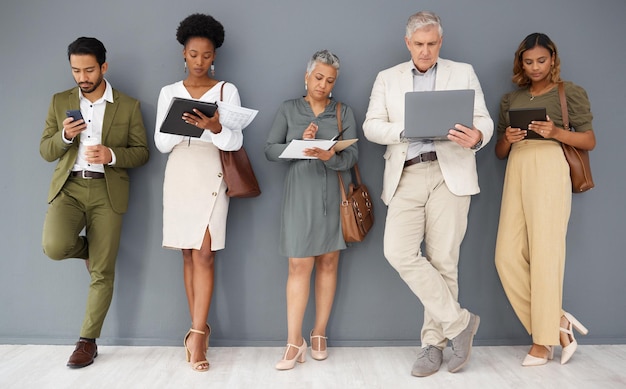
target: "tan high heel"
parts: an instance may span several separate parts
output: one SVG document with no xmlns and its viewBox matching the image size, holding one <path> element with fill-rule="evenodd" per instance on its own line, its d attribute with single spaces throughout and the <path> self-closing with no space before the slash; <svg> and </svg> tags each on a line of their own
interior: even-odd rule
<svg viewBox="0 0 626 389">
<path fill-rule="evenodd" d="M 578 345 L 574 335 L 573 329 L 575 329 L 582 335 L 588 335 L 588 329 L 581 324 L 577 319 L 567 312 L 564 312 L 563 316 L 567 319 L 569 323 L 567 328 L 560 328 L 560 331 L 567 334 L 570 343 L 563 347 L 561 357 L 561 364 L 566 364 L 576 351 Z"/>
<path fill-rule="evenodd" d="M 285 350 L 283 358 L 276 364 L 275 368 L 278 370 L 286 370 L 293 369 L 296 363 L 296 361 L 300 363 L 304 363 L 306 359 L 307 342 L 303 339 L 301 346 L 297 346 L 293 344 L 288 343 Z M 296 348 L 298 351 L 295 356 L 291 359 L 287 359 L 290 348 Z"/>
<path fill-rule="evenodd" d="M 542 358 L 533 356 L 529 353 L 530 354 L 527 354 L 522 363 L 522 366 L 528 367 L 529 366 L 538 366 L 546 364 L 548 361 L 553 359 L 554 351 L 554 347 L 552 346 L 548 346 L 542 345 L 548 350 L 548 354 L 547 356 Z"/>
<path fill-rule="evenodd" d="M 187 342 L 189 337 L 192 332 L 203 335 L 207 334 L 203 331 L 196 330 L 191 328 L 187 333 L 184 338 L 184 345 L 186 353 L 186 361 L 191 363 L 191 352 L 188 346 L 187 347 Z M 209 367 L 209 362 L 207 361 L 205 355 L 205 360 L 195 362 L 191 366 L 194 371 L 203 372 L 208 371 Z M 207 338 L 207 348 L 208 346 L 208 335 Z"/>
<path fill-rule="evenodd" d="M 206 342 L 205 351 L 208 351 L 209 345 L 209 338 L 211 334 L 211 328 L 209 324 L 207 322 L 206 325 L 207 329 Z M 184 342 L 186 342 L 187 339 L 192 331 L 191 332 L 191 328 L 186 334 L 184 338 Z M 190 361 L 188 360 L 187 360 L 188 362 Z"/>
<path fill-rule="evenodd" d="M 319 335 L 313 335 L 313 331 L 311 331 L 310 335 L 311 353 L 311 357 L 316 360 L 324 360 L 328 357 L 327 344 L 327 337 Z M 317 339 L 317 350 L 314 349 L 314 339 Z M 322 346 L 322 339 L 324 342 L 324 350 L 321 350 Z"/>
</svg>

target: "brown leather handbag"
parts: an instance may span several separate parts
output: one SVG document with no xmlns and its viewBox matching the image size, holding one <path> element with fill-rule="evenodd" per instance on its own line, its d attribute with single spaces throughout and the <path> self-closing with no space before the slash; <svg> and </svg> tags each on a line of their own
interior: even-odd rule
<svg viewBox="0 0 626 389">
<path fill-rule="evenodd" d="M 355 242 L 362 242 L 374 223 L 373 206 L 367 187 L 362 183 L 357 163 L 352 169 L 356 178 L 356 185 L 350 183 L 348 193 L 346 193 L 344 183 L 341 172 L 337 172 L 338 176 L 341 194 L 340 215 L 344 240 L 348 243 Z M 342 132 L 341 107 L 341 103 L 337 102 L 337 114 L 338 128 L 340 133 Z"/>
<path fill-rule="evenodd" d="M 570 174 L 572 185 L 572 193 L 581 193 L 592 189 L 595 185 L 592 177 L 588 150 L 582 150 L 567 144 L 561 143 L 564 154 L 570 168 Z M 567 103 L 563 84 L 561 81 L 558 86 L 558 90 L 562 113 L 564 130 L 571 130 L 569 122 Z"/>
<path fill-rule="evenodd" d="M 243 146 L 238 151 L 228 151 L 220 150 L 220 156 L 222 164 L 224 180 L 227 186 L 226 195 L 230 197 L 237 197 L 242 198 L 255 197 L 260 195 L 261 191 L 257 180 L 247 154 Z M 223 100 L 223 89 L 226 82 L 221 85 L 220 100 Z"/>
<path fill-rule="evenodd" d="M 255 197 L 260 195 L 261 191 L 257 180 L 246 152 L 243 147 L 236 151 L 226 151 L 220 150 L 220 155 L 223 168 L 224 180 L 227 186 L 226 195 L 230 197 L 237 197 L 242 198 Z"/>
</svg>

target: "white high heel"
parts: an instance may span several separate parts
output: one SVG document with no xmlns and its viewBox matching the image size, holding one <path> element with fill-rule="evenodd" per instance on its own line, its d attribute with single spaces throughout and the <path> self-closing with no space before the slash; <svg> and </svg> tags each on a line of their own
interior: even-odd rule
<svg viewBox="0 0 626 389">
<path fill-rule="evenodd" d="M 522 363 L 522 366 L 528 367 L 529 366 L 538 366 L 546 364 L 548 361 L 553 359 L 554 351 L 554 347 L 552 346 L 545 346 L 544 344 L 543 348 L 544 347 L 548 350 L 548 354 L 546 357 L 542 358 L 536 357 L 530 354 L 531 353 L 527 354 Z"/>
<path fill-rule="evenodd" d="M 296 362 L 305 363 L 306 357 L 307 344 L 303 337 L 302 346 L 297 346 L 293 344 L 288 343 L 285 350 L 283 358 L 276 364 L 275 368 L 278 370 L 286 370 L 293 369 L 296 363 Z M 289 353 L 290 348 L 294 348 L 298 350 L 295 356 L 291 359 L 287 359 L 287 356 Z"/>
<path fill-rule="evenodd" d="M 570 342 L 568 345 L 563 347 L 561 357 L 561 364 L 564 364 L 568 362 L 575 352 L 578 344 L 574 336 L 573 328 L 582 335 L 588 335 L 588 329 L 580 323 L 577 319 L 567 312 L 564 312 L 563 316 L 568 320 L 569 324 L 567 328 L 560 328 L 560 331 L 568 335 Z"/>
<path fill-rule="evenodd" d="M 319 361 L 324 360 L 328 357 L 327 342 L 327 337 L 319 335 L 314 335 L 312 330 L 310 334 L 311 354 L 312 358 Z M 317 350 L 314 349 L 314 340 L 317 340 Z M 324 350 L 321 350 L 322 346 L 322 340 L 324 343 Z"/>
</svg>

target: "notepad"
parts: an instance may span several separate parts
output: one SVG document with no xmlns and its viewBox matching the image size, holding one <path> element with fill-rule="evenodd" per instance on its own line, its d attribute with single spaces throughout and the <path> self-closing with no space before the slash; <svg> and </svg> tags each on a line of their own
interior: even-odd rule
<svg viewBox="0 0 626 389">
<path fill-rule="evenodd" d="M 308 148 L 312 148 L 316 147 L 324 150 L 328 150 L 334 146 L 336 151 L 341 151 L 358 141 L 358 139 L 350 139 L 338 141 L 333 139 L 329 140 L 319 139 L 294 139 L 289 143 L 287 147 L 279 156 L 279 158 L 288 159 L 317 159 L 317 157 L 309 156 L 304 155 L 304 150 Z"/>
</svg>

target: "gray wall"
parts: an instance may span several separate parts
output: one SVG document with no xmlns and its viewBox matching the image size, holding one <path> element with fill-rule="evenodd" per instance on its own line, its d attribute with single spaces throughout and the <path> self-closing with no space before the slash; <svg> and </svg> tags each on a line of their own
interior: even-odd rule
<svg viewBox="0 0 626 389">
<path fill-rule="evenodd" d="M 261 111 L 245 133 L 245 142 L 264 193 L 258 198 L 232 200 L 226 249 L 217 254 L 216 288 L 210 315 L 213 345 L 283 345 L 286 335 L 284 292 L 288 262 L 277 253 L 279 211 L 285 167 L 265 160 L 263 146 L 276 109 L 283 100 L 302 95 L 305 64 L 312 52 L 322 48 L 332 49 L 342 58 L 342 71 L 333 95 L 353 108 L 360 124 L 364 118 L 372 85 L 378 71 L 409 59 L 403 40 L 405 19 L 419 9 L 433 9 L 444 19 L 443 57 L 473 64 L 483 86 L 489 111 L 497 119 L 500 96 L 514 87 L 510 82 L 513 54 L 522 38 L 533 31 L 546 32 L 558 44 L 562 59 L 562 76 L 585 87 L 591 100 L 598 145 L 591 155 L 597 189 L 573 198 L 563 305 L 591 329 L 583 343 L 622 343 L 626 342 L 623 241 L 626 212 L 620 197 L 626 192 L 623 168 L 625 78 L 623 74 L 626 3 L 621 0 L 586 1 L 580 0 L 529 0 L 522 2 L 425 0 L 420 2 L 363 0 L 298 2 L 290 0 L 175 1 L 155 0 L 121 1 L 65 0 L 58 2 L 9 0 L 0 4 L 0 112 L 2 119 L 0 206 L 0 343 L 68 343 L 76 340 L 82 320 L 88 281 L 82 261 L 53 262 L 43 255 L 40 242 L 49 182 L 54 166 L 39 157 L 38 146 L 51 95 L 74 86 L 65 51 L 69 42 L 81 35 L 100 37 L 108 49 L 108 80 L 116 87 L 141 100 L 152 153 L 148 165 L 131 171 L 132 187 L 130 210 L 126 215 L 117 269 L 116 293 L 103 330 L 101 344 L 178 345 L 189 324 L 179 252 L 161 249 L 162 179 L 167 156 L 159 154 L 152 141 L 158 92 L 162 86 L 184 78 L 181 47 L 174 38 L 178 22 L 192 12 L 212 13 L 226 28 L 226 43 L 218 52 L 215 76 L 237 84 L 243 104 Z M 366 241 L 343 252 L 335 308 L 327 331 L 334 345 L 372 345 L 417 344 L 422 318 L 421 305 L 382 256 L 382 238 L 386 209 L 381 200 L 375 201 L 376 225 Z M 473 198 L 460 266 L 461 303 L 484 318 L 475 342 L 482 345 L 523 344 L 530 342 L 505 297 L 492 262 L 505 163 L 496 159 L 491 142 L 477 157 L 482 192 Z M 360 162 L 366 184 L 377 194 L 381 193 L 383 147 L 360 138 Z M 306 314 L 304 333 L 312 327 L 313 309 Z"/>
</svg>

